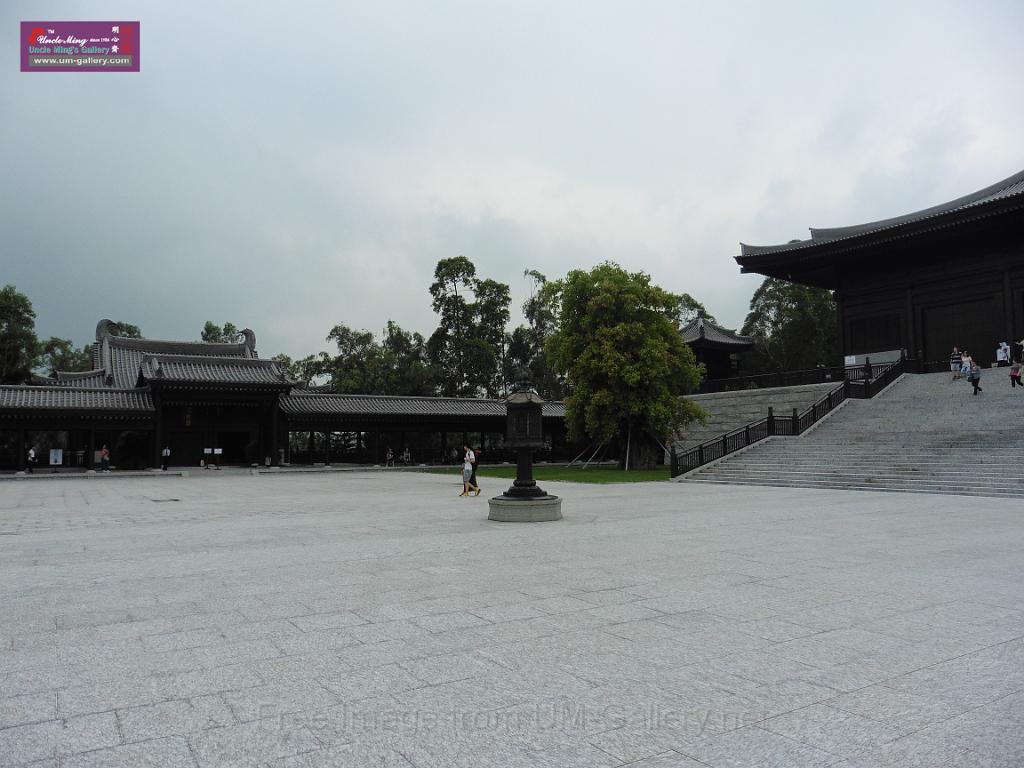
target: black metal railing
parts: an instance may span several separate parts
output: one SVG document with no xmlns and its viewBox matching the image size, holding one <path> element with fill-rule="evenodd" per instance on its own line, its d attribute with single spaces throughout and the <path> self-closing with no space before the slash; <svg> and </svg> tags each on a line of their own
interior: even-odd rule
<svg viewBox="0 0 1024 768">
<path fill-rule="evenodd" d="M 799 436 L 848 398 L 864 399 L 873 397 L 905 371 L 904 360 L 872 366 L 872 377 L 866 377 L 866 371 L 862 366 L 860 378 L 848 378 L 800 414 L 795 407 L 791 415 L 775 415 L 773 409 L 768 407 L 768 417 L 751 423 L 680 453 L 673 448 L 670 453 L 671 476 L 676 477 L 772 436 Z"/>
<path fill-rule="evenodd" d="M 702 382 L 698 390 L 700 394 L 760 388 L 795 386 L 821 383 L 863 380 L 865 376 L 865 366 L 824 366 L 812 369 L 779 372 L 719 379 L 709 379 Z M 877 378 L 891 363 L 872 364 L 871 378 Z"/>
</svg>

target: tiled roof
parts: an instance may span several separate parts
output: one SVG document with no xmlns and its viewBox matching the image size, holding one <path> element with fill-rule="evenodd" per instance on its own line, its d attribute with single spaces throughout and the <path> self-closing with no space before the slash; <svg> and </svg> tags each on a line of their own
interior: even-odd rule
<svg viewBox="0 0 1024 768">
<path fill-rule="evenodd" d="M 61 410 L 153 411 L 153 404 L 149 390 L 99 389 L 73 388 L 65 386 L 0 386 L 0 408 Z"/>
<path fill-rule="evenodd" d="M 155 355 L 145 354 L 140 363 L 139 381 L 191 382 L 233 384 L 291 386 L 292 382 L 283 374 L 275 362 L 271 360 L 223 357 L 180 355 Z"/>
<path fill-rule="evenodd" d="M 503 401 L 485 399 L 372 395 L 346 395 L 310 393 L 295 389 L 292 394 L 281 397 L 281 410 L 288 415 L 416 416 L 462 417 L 503 417 L 507 414 Z M 565 417 L 564 402 L 555 401 L 543 404 L 543 417 Z"/>
<path fill-rule="evenodd" d="M 1014 175 L 981 190 L 945 203 L 901 216 L 853 226 L 830 228 L 810 228 L 810 239 L 775 245 L 763 246 L 741 244 L 741 253 L 737 260 L 742 264 L 745 257 L 794 251 L 817 245 L 845 240 L 921 222 L 948 214 L 968 211 L 1011 198 L 1021 196 L 1021 203 L 1024 204 L 1024 170 Z"/>
<path fill-rule="evenodd" d="M 113 376 L 113 386 L 123 388 L 134 386 L 138 379 L 140 367 L 144 356 L 156 354 L 245 359 L 253 359 L 250 348 L 244 344 L 226 344 L 199 342 L 182 342 L 105 336 L 101 343 L 101 365 Z"/>
<path fill-rule="evenodd" d="M 708 341 L 709 345 L 728 346 L 739 348 L 747 348 L 753 344 L 753 339 L 722 327 L 703 317 L 698 316 L 680 330 L 684 341 L 690 344 L 700 341 Z"/>
<path fill-rule="evenodd" d="M 105 370 L 99 369 L 82 372 L 66 372 L 60 371 L 56 372 L 56 383 L 65 386 L 69 386 L 87 388 L 101 388 L 107 386 Z"/>
</svg>

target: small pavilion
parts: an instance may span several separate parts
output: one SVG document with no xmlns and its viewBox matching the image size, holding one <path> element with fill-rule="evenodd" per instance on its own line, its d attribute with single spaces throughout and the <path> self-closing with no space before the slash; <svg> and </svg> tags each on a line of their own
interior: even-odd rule
<svg viewBox="0 0 1024 768">
<path fill-rule="evenodd" d="M 727 378 L 738 375 L 739 370 L 738 354 L 750 349 L 754 343 L 753 338 L 719 326 L 701 313 L 681 329 L 682 338 L 693 350 L 698 363 L 703 363 L 706 368 L 706 378 L 711 379 Z"/>
</svg>

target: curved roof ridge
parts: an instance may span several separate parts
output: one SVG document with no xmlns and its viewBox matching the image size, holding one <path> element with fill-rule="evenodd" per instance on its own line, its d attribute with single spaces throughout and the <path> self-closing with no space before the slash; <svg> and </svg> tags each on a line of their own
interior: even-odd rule
<svg viewBox="0 0 1024 768">
<path fill-rule="evenodd" d="M 949 201 L 906 214 L 856 225 L 827 228 L 810 228 L 811 240 L 815 242 L 836 239 L 879 229 L 883 229 L 903 223 L 928 217 L 971 205 L 980 202 L 984 202 L 986 198 L 1008 196 L 1024 192 L 1024 170 L 982 189 Z M 1013 189 L 1019 185 L 1021 189 Z"/>
<path fill-rule="evenodd" d="M 982 189 L 943 203 L 898 216 L 849 226 L 826 228 L 809 228 L 811 238 L 772 245 L 753 245 L 740 242 L 741 257 L 795 250 L 892 228 L 978 205 L 1024 194 L 1024 169 Z"/>
</svg>

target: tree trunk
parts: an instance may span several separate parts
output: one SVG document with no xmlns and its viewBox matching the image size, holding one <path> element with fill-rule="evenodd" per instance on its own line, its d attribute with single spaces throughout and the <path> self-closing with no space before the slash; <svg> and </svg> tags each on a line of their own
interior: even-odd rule
<svg viewBox="0 0 1024 768">
<path fill-rule="evenodd" d="M 629 469 L 653 469 L 664 462 L 664 452 L 659 443 L 643 430 L 638 428 L 633 430 L 628 440 L 629 447 Z M 625 466 L 627 436 L 624 432 L 620 437 L 620 449 L 619 468 L 624 470 Z"/>
</svg>

